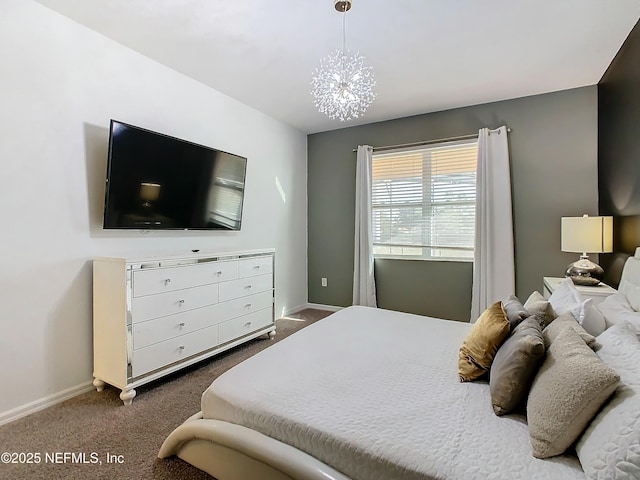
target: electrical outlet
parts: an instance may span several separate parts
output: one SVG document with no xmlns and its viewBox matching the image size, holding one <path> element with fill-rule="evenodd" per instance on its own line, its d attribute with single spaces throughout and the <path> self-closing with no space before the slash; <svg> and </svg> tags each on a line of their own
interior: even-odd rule
<svg viewBox="0 0 640 480">
<path fill-rule="evenodd" d="M 323 287 L 327 287 L 328 283 L 327 282 L 327 278 L 323 278 L 325 277 L 321 278 L 321 286 Z"/>
</svg>

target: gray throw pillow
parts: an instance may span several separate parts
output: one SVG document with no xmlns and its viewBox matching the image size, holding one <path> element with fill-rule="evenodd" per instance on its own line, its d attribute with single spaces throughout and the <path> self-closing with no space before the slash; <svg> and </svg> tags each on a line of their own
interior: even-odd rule
<svg viewBox="0 0 640 480">
<path fill-rule="evenodd" d="M 537 458 L 547 458 L 564 453 L 576 440 L 598 411 L 616 389 L 620 376 L 594 353 L 573 329 L 565 328 L 553 339 L 547 351 L 546 357 L 535 378 L 531 387 L 527 403 L 527 419 L 533 455 Z"/>
<path fill-rule="evenodd" d="M 520 300 L 514 295 L 510 295 L 507 299 L 503 300 L 503 307 L 508 320 L 512 331 L 519 324 L 524 320 L 530 316 L 530 314 L 524 307 Z"/>
<path fill-rule="evenodd" d="M 527 396 L 532 382 L 545 355 L 545 347 L 542 335 L 542 330 L 538 321 L 534 316 L 530 316 L 516 327 L 509 338 L 505 341 L 498 351 L 491 366 L 489 383 L 492 406 L 496 415 L 505 415 L 515 410 Z"/>
<path fill-rule="evenodd" d="M 523 307 L 528 311 L 530 315 L 534 315 L 538 320 L 543 329 L 554 320 L 555 314 L 551 305 L 538 291 L 534 291 L 528 298 Z"/>
<path fill-rule="evenodd" d="M 560 332 L 568 328 L 574 330 L 584 341 L 589 347 L 595 350 L 597 345 L 596 339 L 597 338 L 590 334 L 578 323 L 573 315 L 569 312 L 558 317 L 543 330 L 542 334 L 545 342 L 545 346 L 548 348 L 549 346 L 558 335 Z"/>
</svg>

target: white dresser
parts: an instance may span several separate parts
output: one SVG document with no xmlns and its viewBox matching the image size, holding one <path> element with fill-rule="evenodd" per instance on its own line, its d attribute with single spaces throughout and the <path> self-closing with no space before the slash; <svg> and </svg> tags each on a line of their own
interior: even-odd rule
<svg viewBox="0 0 640 480">
<path fill-rule="evenodd" d="M 99 392 L 107 383 L 121 389 L 120 397 L 127 406 L 136 395 L 135 387 L 141 385 L 262 335 L 275 336 L 274 299 L 274 249 L 220 254 L 196 252 L 188 255 L 136 258 L 96 258 L 93 263 L 94 384 Z"/>
</svg>

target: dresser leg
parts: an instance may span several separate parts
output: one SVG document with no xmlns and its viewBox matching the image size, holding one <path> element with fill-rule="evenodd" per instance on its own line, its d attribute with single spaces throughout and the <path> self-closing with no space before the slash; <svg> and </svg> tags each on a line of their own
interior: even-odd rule
<svg viewBox="0 0 640 480">
<path fill-rule="evenodd" d="M 125 406 L 131 405 L 131 404 L 133 400 L 136 395 L 136 393 L 135 389 L 130 389 L 128 390 L 122 390 L 121 395 L 120 393 L 120 398 L 123 402 Z"/>
<path fill-rule="evenodd" d="M 276 332 L 277 331 L 273 330 L 268 333 L 269 340 L 270 339 L 271 339 L 275 338 L 276 334 Z"/>
<path fill-rule="evenodd" d="M 105 382 L 100 379 L 96 377 L 95 377 L 93 381 L 93 385 L 96 389 L 97 392 L 101 392 L 103 391 L 105 386 Z"/>
</svg>

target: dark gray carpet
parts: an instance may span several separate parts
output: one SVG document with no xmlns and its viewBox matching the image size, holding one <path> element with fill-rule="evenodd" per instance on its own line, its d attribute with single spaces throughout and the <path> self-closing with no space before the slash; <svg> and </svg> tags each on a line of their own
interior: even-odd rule
<svg viewBox="0 0 640 480">
<path fill-rule="evenodd" d="M 277 320 L 277 334 L 274 340 L 255 339 L 213 358 L 137 389 L 137 395 L 131 406 L 125 407 L 119 399 L 119 390 L 109 387 L 100 393 L 92 391 L 0 427 L 0 452 L 13 452 L 25 454 L 17 460 L 33 463 L 0 463 L 0 479 L 139 479 L 172 480 L 178 479 L 211 480 L 210 476 L 177 458 L 162 460 L 157 458 L 158 450 L 168 434 L 190 416 L 199 411 L 201 394 L 216 377 L 243 360 L 304 327 L 330 314 L 325 311 L 307 309 L 293 316 Z"/>
</svg>

